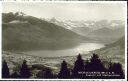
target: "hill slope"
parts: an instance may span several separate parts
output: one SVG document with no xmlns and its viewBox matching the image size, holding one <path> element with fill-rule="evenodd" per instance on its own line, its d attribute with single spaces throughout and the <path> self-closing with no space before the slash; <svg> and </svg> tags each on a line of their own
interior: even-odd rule
<svg viewBox="0 0 128 81">
<path fill-rule="evenodd" d="M 125 60 L 125 37 L 123 37 L 121 38 L 117 41 L 113 43 L 106 45 L 106 47 L 96 50 L 94 52 L 101 55 L 102 57 L 108 59 L 110 62 L 110 60 L 115 62 L 119 62 L 124 65 L 123 66 L 124 68 Z"/>
<path fill-rule="evenodd" d="M 102 41 L 107 43 L 111 43 L 117 40 L 121 37 L 124 36 L 125 33 L 124 30 L 125 32 L 124 27 L 120 28 L 112 29 L 105 27 L 103 28 L 101 28 L 93 31 L 88 34 L 88 37 L 96 39 L 102 42 Z"/>
<path fill-rule="evenodd" d="M 86 39 L 86 40 L 90 40 L 89 39 L 81 36 L 69 30 L 62 27 L 37 18 L 30 16 L 25 16 L 21 15 L 11 14 L 13 16 L 11 21 L 10 19 L 9 21 L 10 17 L 10 13 L 5 13 L 3 14 L 2 15 L 3 20 L 2 29 L 2 42 L 3 50 L 27 50 L 44 49 L 62 49 L 66 48 L 71 47 Z"/>
</svg>

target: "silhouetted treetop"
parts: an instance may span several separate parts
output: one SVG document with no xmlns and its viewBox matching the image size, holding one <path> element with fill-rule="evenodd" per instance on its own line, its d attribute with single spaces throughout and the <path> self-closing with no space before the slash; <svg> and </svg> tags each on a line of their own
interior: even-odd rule
<svg viewBox="0 0 128 81">
<path fill-rule="evenodd" d="M 93 53 L 93 56 L 91 58 L 91 62 L 95 61 L 95 60 L 99 59 L 99 56 L 97 54 Z"/>
<path fill-rule="evenodd" d="M 14 71 L 11 75 L 10 77 L 10 75 L 8 66 L 6 61 L 4 59 L 2 66 L 2 78 L 28 78 L 32 77 L 34 78 L 51 79 L 55 78 L 66 79 L 124 79 L 125 77 L 125 75 L 121 64 L 119 63 L 115 63 L 110 61 L 108 64 L 108 67 L 105 67 L 104 61 L 102 61 L 98 55 L 94 53 L 90 59 L 83 60 L 82 56 L 80 54 L 77 56 L 77 60 L 75 61 L 74 66 L 73 68 L 68 68 L 68 65 L 66 61 L 64 59 L 61 64 L 60 71 L 55 73 L 50 67 L 46 67 L 42 66 L 39 68 L 36 67 L 40 67 L 39 66 L 41 65 L 37 65 L 30 67 L 32 68 L 28 67 L 27 62 L 28 61 L 24 60 L 22 66 L 21 64 L 21 68 L 17 71 L 18 70 L 14 70 Z M 33 76 L 31 76 L 31 73 L 33 73 Z M 104 74 L 101 73 L 105 73 L 105 77 L 104 75 L 103 77 Z M 99 74 L 95 74 L 95 73 L 97 73 Z M 33 72 L 38 72 L 36 73 Z M 31 68 L 31 72 L 30 70 Z M 94 74 L 93 76 L 93 72 Z M 35 69 L 32 69 L 33 68 Z M 116 76 L 117 75 L 119 76 Z"/>
<path fill-rule="evenodd" d="M 82 58 L 80 54 L 77 56 L 77 59 L 82 60 Z"/>
<path fill-rule="evenodd" d="M 30 71 L 30 70 L 27 65 L 27 61 L 25 60 L 24 60 L 22 65 L 20 69 L 20 74 L 21 78 L 29 78 L 31 74 Z"/>
<path fill-rule="evenodd" d="M 10 74 L 8 66 L 6 61 L 4 60 L 2 64 L 2 78 L 9 78 L 10 76 Z"/>
<path fill-rule="evenodd" d="M 61 64 L 61 68 L 59 74 L 58 73 L 58 78 L 69 78 L 70 76 L 70 72 L 67 66 L 67 62 L 65 61 L 64 60 Z"/>
<path fill-rule="evenodd" d="M 15 72 L 11 74 L 11 78 L 20 78 L 20 75 L 16 72 Z"/>
</svg>

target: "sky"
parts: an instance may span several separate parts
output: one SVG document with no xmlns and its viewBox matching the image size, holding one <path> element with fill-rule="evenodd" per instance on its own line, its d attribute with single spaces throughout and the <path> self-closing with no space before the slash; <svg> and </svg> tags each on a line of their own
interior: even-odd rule
<svg viewBox="0 0 128 81">
<path fill-rule="evenodd" d="M 3 9 L 3 13 L 14 12 L 22 12 L 28 15 L 34 16 L 40 18 L 53 18 L 53 17 L 57 19 L 64 20 L 101 20 L 105 19 L 110 20 L 124 20 L 125 18 L 125 10 L 126 6 L 122 3 L 36 3 L 38 2 L 34 3 L 21 3 L 9 2 L 7 3 L 7 2 L 2 4 Z"/>
</svg>

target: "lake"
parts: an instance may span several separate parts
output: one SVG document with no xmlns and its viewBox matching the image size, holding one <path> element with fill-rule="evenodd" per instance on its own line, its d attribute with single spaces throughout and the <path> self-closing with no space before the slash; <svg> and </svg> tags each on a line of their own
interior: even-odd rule
<svg viewBox="0 0 128 81">
<path fill-rule="evenodd" d="M 77 46 L 69 49 L 55 50 L 42 50 L 38 51 L 40 50 L 36 51 L 32 51 L 26 52 L 26 54 L 31 55 L 43 57 L 54 57 L 69 56 L 74 56 L 79 54 L 77 53 L 86 54 L 90 52 L 88 51 L 90 51 L 102 48 L 103 46 L 104 48 L 104 44 L 96 43 L 81 43 Z"/>
</svg>

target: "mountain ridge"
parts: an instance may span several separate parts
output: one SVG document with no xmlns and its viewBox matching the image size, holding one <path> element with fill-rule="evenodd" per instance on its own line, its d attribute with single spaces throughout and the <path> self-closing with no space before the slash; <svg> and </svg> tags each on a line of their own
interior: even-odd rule
<svg viewBox="0 0 128 81">
<path fill-rule="evenodd" d="M 89 38 L 81 36 L 70 30 L 64 28 L 55 24 L 47 22 L 47 21 L 42 20 L 35 17 L 29 16 L 20 16 L 15 14 L 9 13 L 7 13 L 2 15 L 3 20 L 2 27 L 2 38 L 3 36 L 2 43 L 2 48 L 5 50 L 18 50 L 41 49 L 59 49 L 71 47 L 76 45 L 80 42 L 84 40 L 89 40 Z M 10 14 L 12 15 L 14 19 L 7 21 L 10 16 L 8 17 L 4 17 L 7 16 Z M 5 21 L 6 19 L 6 23 Z M 24 22 L 26 23 L 23 23 Z"/>
</svg>

